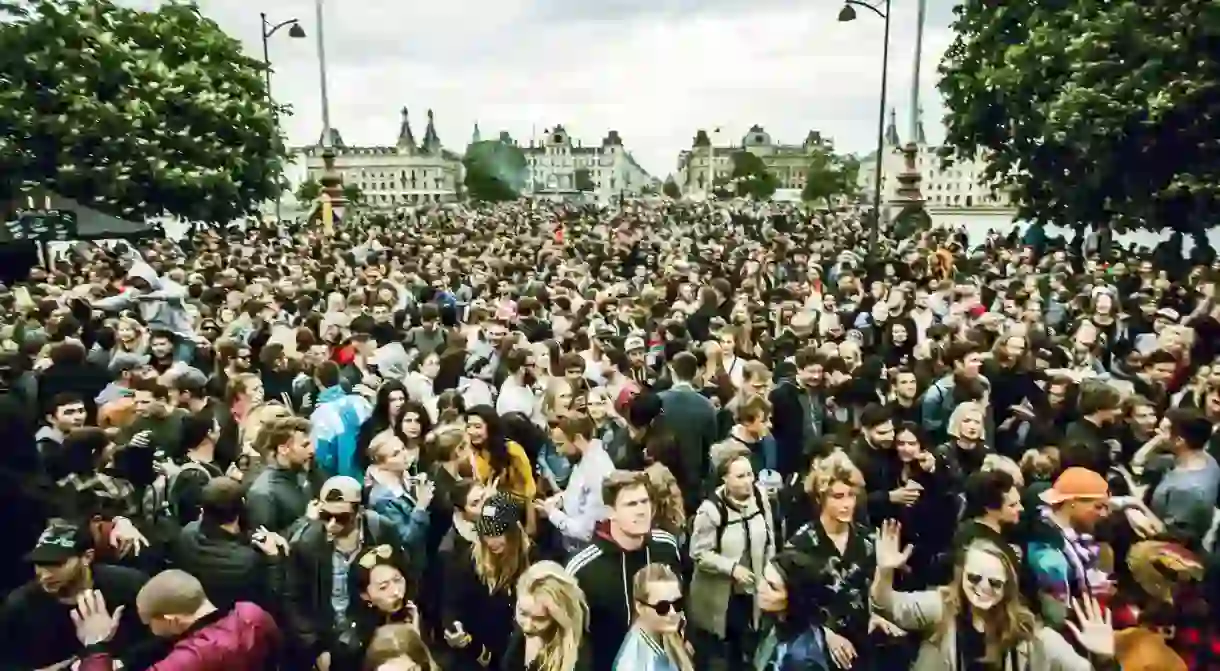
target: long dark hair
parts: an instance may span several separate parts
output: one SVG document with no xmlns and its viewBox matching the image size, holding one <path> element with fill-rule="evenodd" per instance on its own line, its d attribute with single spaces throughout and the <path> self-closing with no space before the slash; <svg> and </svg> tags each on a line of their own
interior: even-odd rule
<svg viewBox="0 0 1220 671">
<path fill-rule="evenodd" d="M 486 452 L 493 478 L 504 475 L 509 471 L 509 457 L 507 443 L 500 417 L 492 407 L 487 405 L 480 405 L 467 409 L 466 414 L 467 418 L 475 416 L 482 420 L 486 428 L 487 435 L 483 445 L 478 448 Z"/>
</svg>

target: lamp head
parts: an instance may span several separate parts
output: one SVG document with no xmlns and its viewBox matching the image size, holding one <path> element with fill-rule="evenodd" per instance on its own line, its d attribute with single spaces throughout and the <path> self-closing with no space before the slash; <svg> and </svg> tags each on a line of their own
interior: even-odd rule
<svg viewBox="0 0 1220 671">
<path fill-rule="evenodd" d="M 289 37 L 297 39 L 304 38 L 306 37 L 306 33 L 302 27 L 299 23 L 293 23 L 290 27 L 288 33 Z"/>
<path fill-rule="evenodd" d="M 838 15 L 838 21 L 843 22 L 849 22 L 855 20 L 857 16 L 856 10 L 851 5 L 845 4 Z"/>
</svg>

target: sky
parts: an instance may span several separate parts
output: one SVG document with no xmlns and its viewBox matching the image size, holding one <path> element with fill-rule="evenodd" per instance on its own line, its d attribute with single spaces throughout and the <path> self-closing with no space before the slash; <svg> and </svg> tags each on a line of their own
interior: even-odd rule
<svg viewBox="0 0 1220 671">
<path fill-rule="evenodd" d="M 799 143 L 811 129 L 831 137 L 841 151 L 869 152 L 876 144 L 884 22 L 866 9 L 850 24 L 836 21 L 841 5 L 838 0 L 322 0 L 331 120 L 347 144 L 392 145 L 396 141 L 402 107 L 408 108 L 416 138 L 422 138 L 428 108 L 433 110 L 441 143 L 460 153 L 469 141 L 476 121 L 485 140 L 505 129 L 522 144 L 559 123 L 584 144 L 598 144 L 610 129 L 618 130 L 627 149 L 657 178 L 675 172 L 678 152 L 689 147 L 697 129 L 723 129 L 714 139 L 719 146 L 738 142 L 752 124 L 762 125 L 776 141 Z M 315 0 L 197 0 L 203 12 L 243 43 L 251 56 L 261 57 L 260 11 L 273 23 L 298 18 L 308 37 L 294 40 L 284 28 L 270 39 L 274 97 L 294 109 L 283 125 L 292 145 L 314 144 L 321 135 L 322 111 Z M 917 0 L 892 0 L 887 107 L 897 108 L 900 135 L 907 137 L 914 62 Z M 936 89 L 936 66 L 951 40 L 952 0 L 929 0 L 919 87 L 929 141 L 940 140 L 943 110 Z M 143 8 L 157 6 L 159 0 L 119 0 L 121 4 Z"/>
</svg>

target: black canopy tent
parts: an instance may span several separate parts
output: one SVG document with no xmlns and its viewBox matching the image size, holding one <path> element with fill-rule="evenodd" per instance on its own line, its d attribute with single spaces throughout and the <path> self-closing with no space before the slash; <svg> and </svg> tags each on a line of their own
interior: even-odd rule
<svg viewBox="0 0 1220 671">
<path fill-rule="evenodd" d="M 23 207 L 26 203 L 17 203 L 4 214 L 4 226 L 0 227 L 0 279 L 9 284 L 27 278 L 31 268 L 39 262 L 40 246 L 50 242 L 115 239 L 134 240 L 166 236 L 160 224 L 128 221 L 99 211 L 66 197 L 51 193 L 34 200 L 39 207 L 31 209 Z"/>
</svg>

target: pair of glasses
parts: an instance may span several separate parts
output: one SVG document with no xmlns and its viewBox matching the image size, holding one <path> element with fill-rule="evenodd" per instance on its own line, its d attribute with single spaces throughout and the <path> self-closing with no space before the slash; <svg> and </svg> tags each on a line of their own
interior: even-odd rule
<svg viewBox="0 0 1220 671">
<path fill-rule="evenodd" d="M 647 606 L 652 609 L 660 616 L 666 616 L 673 612 L 681 613 L 684 612 L 684 596 L 673 600 L 662 600 L 655 603 L 650 603 L 639 599 L 639 603 Z"/>
<path fill-rule="evenodd" d="M 358 562 L 361 567 L 367 570 L 373 569 L 378 563 L 388 560 L 392 555 L 392 547 L 386 544 L 382 544 L 368 550 L 362 555 Z"/>
<path fill-rule="evenodd" d="M 332 513 L 324 510 L 319 512 L 319 521 L 325 523 L 333 521 L 342 526 L 346 527 L 351 523 L 355 513 L 348 512 L 340 513 Z"/>
<path fill-rule="evenodd" d="M 986 578 L 986 583 L 989 588 L 997 592 L 1002 591 L 1006 584 L 1006 580 L 1002 578 Z M 985 580 L 982 575 L 975 573 L 967 573 L 965 577 L 968 583 L 973 586 L 978 586 Z"/>
</svg>

